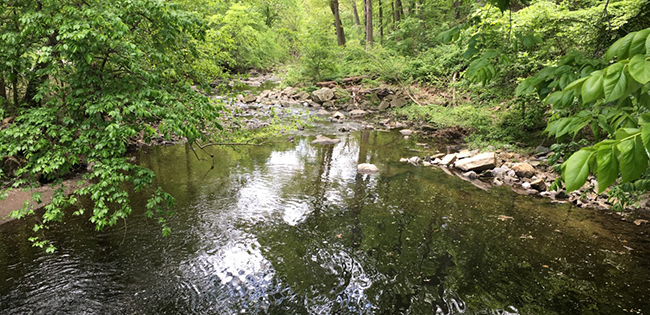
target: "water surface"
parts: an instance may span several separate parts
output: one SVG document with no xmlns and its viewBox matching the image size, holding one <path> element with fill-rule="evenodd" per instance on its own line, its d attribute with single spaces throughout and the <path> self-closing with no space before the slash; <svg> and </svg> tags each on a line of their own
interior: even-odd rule
<svg viewBox="0 0 650 315">
<path fill-rule="evenodd" d="M 139 162 L 158 173 L 158 184 L 176 197 L 176 216 L 171 220 L 172 236 L 162 237 L 158 223 L 143 216 L 144 197 L 133 198 L 138 211 L 124 223 L 102 232 L 96 232 L 86 218 L 72 218 L 47 233 L 59 250 L 51 256 L 29 246 L 32 225 L 17 220 L 0 226 L 0 314 L 626 314 L 650 314 L 650 245 L 647 228 L 622 221 L 616 216 L 515 194 L 505 187 L 484 191 L 437 168 L 414 167 L 396 161 L 416 154 L 414 142 L 404 141 L 398 133 L 366 131 L 336 135 L 344 140 L 335 146 L 311 146 L 309 137 L 260 147 L 209 148 L 216 161 L 199 161 L 185 145 L 147 148 L 138 153 Z M 375 163 L 382 172 L 377 175 L 356 174 L 357 163 Z"/>
</svg>

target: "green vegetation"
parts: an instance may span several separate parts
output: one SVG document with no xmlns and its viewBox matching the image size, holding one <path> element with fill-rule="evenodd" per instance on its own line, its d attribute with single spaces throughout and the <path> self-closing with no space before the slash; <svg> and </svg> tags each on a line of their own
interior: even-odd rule
<svg viewBox="0 0 650 315">
<path fill-rule="evenodd" d="M 129 191 L 150 190 L 149 215 L 158 218 L 167 234 L 164 217 L 174 198 L 154 186 L 154 172 L 131 163 L 126 155 L 131 143 L 153 143 L 157 138 L 207 142 L 221 137 L 223 105 L 193 91 L 192 85 L 209 90 L 210 84 L 250 70 L 282 69 L 286 84 L 313 88 L 314 82 L 364 75 L 366 82 L 382 82 L 407 87 L 416 85 L 437 91 L 453 91 L 453 100 L 398 109 L 394 113 L 438 127 L 460 126 L 473 132 L 469 139 L 474 145 L 539 144 L 543 131 L 556 138 L 561 148 L 582 148 L 575 153 L 565 149 L 567 157 L 561 168 L 567 190 L 579 189 L 590 173 L 597 174 L 600 193 L 613 184 L 618 195 L 648 190 L 650 182 L 646 175 L 650 145 L 650 60 L 650 20 L 648 0 L 592 1 L 506 1 L 471 2 L 428 0 L 299 1 L 293 0 L 246 0 L 239 3 L 219 0 L 120 0 L 116 1 L 10 0 L 0 3 L 0 115 L 4 119 L 0 131 L 1 180 L 5 188 L 32 187 L 45 183 L 56 184 L 86 168 L 84 178 L 89 184 L 68 196 L 59 188 L 34 230 L 46 229 L 49 222 L 63 220 L 67 206 L 82 205 L 76 216 L 90 210 L 90 220 L 100 230 L 130 215 Z M 35 212 L 28 206 L 12 215 L 18 219 Z M 224 129 L 249 139 L 234 123 Z M 46 246 L 46 242 L 34 237 L 35 245 Z M 588 143 L 575 147 L 581 138 Z"/>
</svg>

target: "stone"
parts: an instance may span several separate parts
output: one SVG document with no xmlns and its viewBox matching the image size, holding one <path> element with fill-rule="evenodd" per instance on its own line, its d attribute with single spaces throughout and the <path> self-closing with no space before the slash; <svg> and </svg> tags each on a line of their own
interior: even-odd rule
<svg viewBox="0 0 650 315">
<path fill-rule="evenodd" d="M 488 169 L 494 168 L 496 164 L 496 157 L 495 153 L 491 152 L 487 152 L 471 157 L 456 161 L 454 165 L 455 167 L 464 171 L 472 171 L 479 172 Z"/>
<path fill-rule="evenodd" d="M 418 156 L 414 156 L 408 159 L 408 161 L 409 163 L 414 165 L 417 166 L 420 161 L 420 158 Z"/>
<path fill-rule="evenodd" d="M 332 101 L 327 101 L 323 103 L 322 102 L 322 106 L 326 108 L 331 108 L 335 107 L 335 103 Z"/>
<path fill-rule="evenodd" d="M 327 116 L 331 114 L 326 110 L 322 109 L 320 110 L 316 113 L 316 115 L 321 116 Z"/>
<path fill-rule="evenodd" d="M 438 158 L 439 159 L 445 156 L 447 154 L 443 153 L 437 153 L 431 156 L 434 159 Z"/>
<path fill-rule="evenodd" d="M 463 149 L 457 154 L 457 158 L 460 160 L 461 159 L 468 158 L 472 156 L 471 152 L 469 150 Z"/>
<path fill-rule="evenodd" d="M 395 124 L 395 128 L 400 129 L 406 128 L 407 127 L 406 124 L 400 122 L 396 122 Z"/>
<path fill-rule="evenodd" d="M 539 145 L 535 150 L 534 153 L 535 156 L 540 156 L 548 154 L 550 152 L 549 148 Z"/>
<path fill-rule="evenodd" d="M 492 169 L 491 172 L 492 177 L 498 178 L 502 178 L 506 175 L 509 170 L 509 169 L 507 166 L 503 165 L 501 167 Z"/>
<path fill-rule="evenodd" d="M 456 158 L 457 160 L 456 154 L 446 154 L 441 160 L 440 164 L 443 165 L 450 165 L 456 161 Z"/>
<path fill-rule="evenodd" d="M 503 182 L 498 178 L 494 178 L 492 183 L 494 184 L 492 185 L 498 186 L 502 186 L 503 184 Z"/>
<path fill-rule="evenodd" d="M 431 163 L 431 164 L 436 165 L 441 163 L 443 161 L 439 158 L 435 158 Z"/>
<path fill-rule="evenodd" d="M 403 163 L 405 163 L 409 162 L 409 159 L 404 158 L 400 158 L 400 160 L 399 161 Z"/>
<path fill-rule="evenodd" d="M 378 167 L 373 164 L 365 163 L 361 164 L 359 164 L 357 168 L 358 173 L 365 174 L 375 174 L 379 172 L 379 171 Z"/>
<path fill-rule="evenodd" d="M 338 111 L 336 112 L 332 115 L 332 118 L 341 120 L 346 118 L 344 114 Z"/>
<path fill-rule="evenodd" d="M 531 181 L 530 184 L 531 188 L 541 192 L 541 191 L 545 191 L 547 188 L 546 184 L 542 178 Z"/>
<path fill-rule="evenodd" d="M 244 97 L 243 97 L 242 101 L 245 103 L 252 103 L 256 101 L 257 99 L 257 97 L 249 94 Z"/>
<path fill-rule="evenodd" d="M 525 189 L 527 190 L 532 188 L 531 183 L 525 182 L 520 185 Z"/>
<path fill-rule="evenodd" d="M 426 167 L 430 166 L 432 164 L 430 162 L 424 161 L 422 165 Z"/>
<path fill-rule="evenodd" d="M 462 174 L 465 177 L 471 180 L 475 180 L 479 178 L 478 177 L 477 173 L 473 171 L 469 171 Z"/>
<path fill-rule="evenodd" d="M 393 108 L 400 108 L 407 104 L 407 100 L 403 98 L 399 97 L 395 97 L 390 103 L 390 107 Z"/>
<path fill-rule="evenodd" d="M 323 103 L 332 100 L 334 97 L 334 93 L 331 89 L 327 88 L 321 88 L 321 89 L 314 91 L 311 96 L 313 100 L 319 103 Z"/>
<path fill-rule="evenodd" d="M 399 131 L 403 136 L 410 136 L 413 132 L 412 130 L 408 129 L 403 129 Z"/>
<path fill-rule="evenodd" d="M 379 111 L 383 111 L 389 108 L 390 106 L 390 102 L 387 100 L 382 100 L 378 108 Z"/>
<path fill-rule="evenodd" d="M 515 172 L 517 176 L 529 178 L 535 175 L 535 170 L 533 166 L 527 163 L 516 163 L 512 168 Z"/>
<path fill-rule="evenodd" d="M 332 139 L 322 135 L 317 135 L 315 140 L 312 141 L 311 144 L 320 144 L 327 145 L 336 144 L 342 141 L 340 140 L 342 139 Z"/>
<path fill-rule="evenodd" d="M 309 94 L 307 92 L 303 91 L 301 91 L 294 95 L 293 94 L 293 99 L 295 99 L 301 101 L 305 101 L 309 99 Z"/>
<path fill-rule="evenodd" d="M 349 115 L 353 117 L 361 117 L 367 114 L 367 112 L 363 110 L 359 110 L 357 109 L 349 112 Z"/>
</svg>

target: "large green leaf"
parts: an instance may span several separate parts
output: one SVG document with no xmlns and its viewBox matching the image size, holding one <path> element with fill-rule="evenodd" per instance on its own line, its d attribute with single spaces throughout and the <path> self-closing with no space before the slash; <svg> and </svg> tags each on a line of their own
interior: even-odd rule
<svg viewBox="0 0 650 315">
<path fill-rule="evenodd" d="M 612 145 L 608 145 L 606 146 L 602 146 L 597 152 L 597 160 L 598 166 L 597 173 L 598 189 L 598 193 L 602 192 L 617 179 L 619 172 L 617 157 L 616 147 Z"/>
<path fill-rule="evenodd" d="M 606 76 L 604 77 L 603 86 L 605 96 L 608 103 L 624 96 L 627 89 L 627 80 L 626 76 L 624 72 L 624 65 L 621 63 L 616 63 L 608 67 Z"/>
<path fill-rule="evenodd" d="M 645 54 L 646 48 L 645 46 L 647 37 L 650 33 L 650 29 L 645 29 L 631 34 L 629 35 L 635 34 L 630 44 L 628 52 L 628 57 L 633 56 L 637 54 Z"/>
<path fill-rule="evenodd" d="M 582 96 L 582 103 L 589 103 L 596 100 L 602 95 L 603 91 L 603 84 L 604 78 L 603 71 L 594 71 L 591 75 L 585 82 L 582 86 L 581 92 Z"/>
<path fill-rule="evenodd" d="M 567 191 L 571 191 L 579 189 L 585 183 L 589 173 L 589 164 L 590 160 L 593 156 L 594 152 L 590 150 L 582 149 L 570 156 L 570 158 L 563 164 L 563 176 Z"/>
<path fill-rule="evenodd" d="M 641 137 L 637 136 L 623 141 L 618 144 L 617 147 L 620 152 L 619 161 L 619 166 L 623 181 L 623 183 L 632 181 L 640 177 L 646 171 L 648 160 L 648 156 L 645 148 L 643 145 Z"/>
<path fill-rule="evenodd" d="M 650 82 L 650 61 L 648 61 L 644 55 L 637 54 L 631 59 L 628 65 L 628 70 L 632 77 L 637 81 L 642 84 L 646 84 L 646 83 Z"/>
</svg>

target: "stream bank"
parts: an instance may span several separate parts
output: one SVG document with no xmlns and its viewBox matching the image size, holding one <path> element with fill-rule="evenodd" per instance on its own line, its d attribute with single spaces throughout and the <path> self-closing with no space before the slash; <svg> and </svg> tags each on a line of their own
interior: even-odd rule
<svg viewBox="0 0 650 315">
<path fill-rule="evenodd" d="M 404 137 L 405 141 L 413 140 L 424 149 L 422 154 L 402 158 L 401 161 L 424 167 L 438 167 L 453 175 L 458 176 L 484 189 L 499 186 L 508 186 L 520 194 L 549 198 L 558 203 L 570 203 L 578 207 L 609 210 L 620 205 L 620 200 L 608 196 L 607 191 L 597 195 L 597 182 L 595 176 L 590 176 L 586 184 L 578 190 L 568 193 L 562 189 L 555 187 L 559 176 L 549 160 L 553 160 L 555 152 L 544 146 L 517 148 L 510 146 L 499 148 L 487 146 L 477 150 L 468 150 L 463 140 L 473 131 L 459 126 L 440 128 L 406 119 L 398 119 L 392 110 L 410 106 L 444 106 L 438 99 L 427 92 L 410 87 L 405 88 L 383 84 L 375 88 L 365 87 L 357 77 L 339 82 L 330 81 L 319 83 L 317 89 L 301 89 L 293 87 L 273 88 L 268 87 L 253 93 L 240 94 L 236 97 L 243 107 L 249 108 L 254 104 L 261 104 L 283 108 L 304 108 L 310 111 L 310 115 L 341 125 L 339 131 L 348 132 L 361 129 L 370 130 L 398 130 Z M 650 192 L 640 197 L 638 203 L 627 206 L 626 210 L 642 210 L 643 216 L 647 216 L 650 204 Z M 267 84 L 269 76 L 247 78 L 243 83 L 261 86 Z M 621 212 L 623 219 L 633 221 L 636 225 L 648 223 L 647 219 L 632 219 L 639 215 L 628 212 Z M 346 126 L 348 122 L 357 122 L 358 128 Z M 271 76 L 279 87 L 278 77 Z M 472 166 L 475 160 L 483 161 Z M 438 150 L 427 150 L 433 146 Z"/>
</svg>

